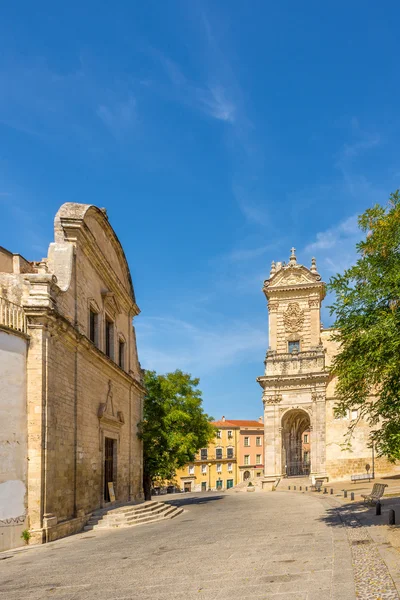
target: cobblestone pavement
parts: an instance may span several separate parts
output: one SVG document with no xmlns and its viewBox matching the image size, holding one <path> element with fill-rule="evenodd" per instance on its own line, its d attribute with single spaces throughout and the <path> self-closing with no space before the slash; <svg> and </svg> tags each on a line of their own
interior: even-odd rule
<svg viewBox="0 0 400 600">
<path fill-rule="evenodd" d="M 367 528 L 362 526 L 360 523 L 349 510 L 342 507 L 339 512 L 342 521 L 346 526 L 349 542 L 351 546 L 357 598 L 364 600 L 399 600 L 400 598 L 386 565 L 368 532 Z"/>
<path fill-rule="evenodd" d="M 187 511 L 174 520 L 133 528 L 81 534 L 43 546 L 29 548 L 20 552 L 0 555 L 0 593 L 0 600 L 99 600 L 190 600 L 194 598 L 205 600 L 249 599 L 296 600 L 355 600 L 355 593 L 351 554 L 356 546 L 350 546 L 346 530 L 335 511 L 326 519 L 328 506 L 316 496 L 286 493 L 188 494 L 174 501 L 186 503 Z M 364 598 L 379 598 L 371 595 Z M 386 599 L 396 596 L 381 596 Z"/>
</svg>

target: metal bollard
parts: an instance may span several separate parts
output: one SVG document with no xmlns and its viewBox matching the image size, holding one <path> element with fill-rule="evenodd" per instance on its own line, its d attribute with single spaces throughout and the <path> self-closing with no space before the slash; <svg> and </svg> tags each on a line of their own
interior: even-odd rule
<svg viewBox="0 0 400 600">
<path fill-rule="evenodd" d="M 355 495 L 354 497 L 354 492 L 351 492 L 351 501 L 354 501 L 354 499 Z"/>
<path fill-rule="evenodd" d="M 290 484 L 288 487 L 288 490 L 292 489 L 291 488 Z"/>
<path fill-rule="evenodd" d="M 378 500 L 375 507 L 376 509 L 376 513 L 374 513 L 378 516 L 382 515 L 381 514 L 381 502 L 379 501 Z"/>
<path fill-rule="evenodd" d="M 299 490 L 302 491 L 302 486 L 301 487 L 300 485 Z"/>
<path fill-rule="evenodd" d="M 333 488 L 330 489 L 330 494 L 333 495 Z"/>
<path fill-rule="evenodd" d="M 327 494 L 328 492 L 327 493 L 327 489 L 325 486 L 324 490 L 324 494 Z"/>
<path fill-rule="evenodd" d="M 392 509 L 390 509 L 389 512 L 389 525 L 395 525 L 395 511 Z"/>
<path fill-rule="evenodd" d="M 306 486 L 305 489 L 305 491 L 308 491 L 308 486 Z"/>
<path fill-rule="evenodd" d="M 294 490 L 296 490 L 296 486 L 294 486 Z"/>
<path fill-rule="evenodd" d="M 347 498 L 347 490 L 343 490 L 344 492 L 344 498 Z"/>
</svg>

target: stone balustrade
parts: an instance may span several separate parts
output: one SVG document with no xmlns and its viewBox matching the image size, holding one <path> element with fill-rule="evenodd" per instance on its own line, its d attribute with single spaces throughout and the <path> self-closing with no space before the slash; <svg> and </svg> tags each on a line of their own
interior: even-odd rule
<svg viewBox="0 0 400 600">
<path fill-rule="evenodd" d="M 283 375 L 281 376 L 308 373 L 319 372 L 325 370 L 325 354 L 323 348 L 319 346 L 314 349 L 308 351 L 287 353 L 279 353 L 269 350 L 266 355 L 265 362 L 265 375 L 270 376 Z"/>
<path fill-rule="evenodd" d="M 6 327 L 26 334 L 27 329 L 26 326 L 26 319 L 24 311 L 22 307 L 0 296 L 0 326 Z"/>
</svg>

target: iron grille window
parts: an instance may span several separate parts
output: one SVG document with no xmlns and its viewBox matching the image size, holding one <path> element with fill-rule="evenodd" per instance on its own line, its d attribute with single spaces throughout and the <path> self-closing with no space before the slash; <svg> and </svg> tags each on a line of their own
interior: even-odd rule
<svg viewBox="0 0 400 600">
<path fill-rule="evenodd" d="M 105 326 L 105 353 L 108 357 L 113 358 L 113 351 L 114 331 L 114 325 L 112 321 L 107 318 L 106 317 Z"/>
<path fill-rule="evenodd" d="M 298 352 L 300 351 L 300 340 L 297 340 L 293 341 L 289 341 L 288 344 L 288 351 L 289 353 Z"/>
<path fill-rule="evenodd" d="M 222 459 L 222 448 L 217 448 L 216 451 L 216 459 Z"/>
<path fill-rule="evenodd" d="M 118 363 L 120 368 L 124 369 L 125 363 L 125 343 L 124 341 L 120 339 L 119 341 L 118 348 Z"/>
<path fill-rule="evenodd" d="M 227 458 L 229 459 L 233 458 L 234 454 L 234 449 L 230 447 L 228 448 L 227 449 Z"/>
<path fill-rule="evenodd" d="M 201 449 L 201 460 L 207 460 L 208 456 L 208 452 L 207 449 Z"/>
<path fill-rule="evenodd" d="M 97 344 L 97 332 L 98 318 L 98 314 L 90 308 L 89 323 L 89 336 L 91 341 L 95 344 Z"/>
</svg>

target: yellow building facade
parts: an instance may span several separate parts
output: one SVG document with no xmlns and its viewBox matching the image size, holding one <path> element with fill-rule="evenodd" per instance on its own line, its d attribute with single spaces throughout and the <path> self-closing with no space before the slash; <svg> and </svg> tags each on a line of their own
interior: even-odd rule
<svg viewBox="0 0 400 600">
<path fill-rule="evenodd" d="M 194 492 L 209 491 L 209 490 L 218 491 L 233 488 L 239 481 L 239 470 L 238 465 L 239 447 L 240 427 L 226 420 L 223 416 L 222 419 L 213 423 L 216 429 L 216 435 L 214 439 L 207 448 L 201 449 L 193 462 L 186 465 L 176 473 L 175 481 L 181 490 Z"/>
</svg>

